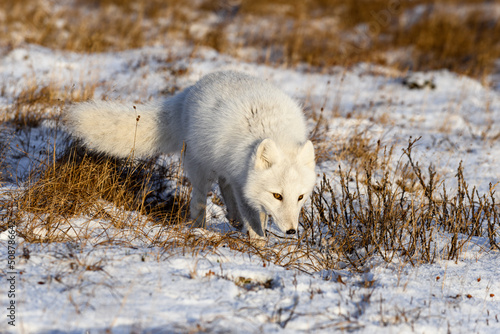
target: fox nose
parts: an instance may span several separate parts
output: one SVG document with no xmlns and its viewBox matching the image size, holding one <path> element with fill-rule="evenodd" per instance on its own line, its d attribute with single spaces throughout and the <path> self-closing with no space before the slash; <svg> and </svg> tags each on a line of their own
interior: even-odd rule
<svg viewBox="0 0 500 334">
<path fill-rule="evenodd" d="M 296 230 L 294 229 L 290 229 L 286 231 L 286 234 L 296 234 Z"/>
</svg>

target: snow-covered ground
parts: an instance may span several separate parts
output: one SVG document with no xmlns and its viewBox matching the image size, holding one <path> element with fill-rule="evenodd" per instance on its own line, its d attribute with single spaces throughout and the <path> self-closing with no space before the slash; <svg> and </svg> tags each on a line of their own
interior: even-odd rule
<svg viewBox="0 0 500 334">
<path fill-rule="evenodd" d="M 439 257 L 435 263 L 411 265 L 395 259 L 390 264 L 374 256 L 361 274 L 347 270 L 301 270 L 275 265 L 254 254 L 233 250 L 229 247 L 205 248 L 194 253 L 173 248 L 152 247 L 147 237 L 129 242 L 126 231 L 120 234 L 125 246 L 104 244 L 100 233 L 84 242 L 28 244 L 18 237 L 15 261 L 15 297 L 9 296 L 8 242 L 10 229 L 0 234 L 0 248 L 2 287 L 0 295 L 0 332 L 39 333 L 72 333 L 187 332 L 274 333 L 350 331 L 364 333 L 500 333 L 500 253 L 489 249 L 487 238 L 475 237 L 468 242 L 458 261 L 449 261 Z M 355 132 L 363 131 L 375 143 L 379 138 L 384 145 L 395 147 L 393 162 L 397 163 L 409 138 L 422 137 L 415 148 L 416 160 L 425 167 L 432 163 L 441 179 L 453 191 L 457 167 L 462 160 L 465 179 L 482 194 L 500 181 L 500 92 L 486 83 L 445 71 L 407 74 L 368 64 L 361 64 L 353 68 L 332 68 L 320 74 L 300 69 L 282 69 L 247 63 L 202 47 L 195 52 L 180 42 L 167 47 L 147 48 L 116 53 L 76 54 L 27 45 L 3 53 L 0 59 L 0 112 L 6 118 L 16 95 L 30 85 L 58 85 L 62 90 L 85 85 L 96 85 L 95 98 L 116 98 L 136 102 L 157 98 L 186 87 L 213 70 L 231 69 L 246 72 L 269 80 L 300 101 L 305 108 L 317 112 L 322 107 L 329 126 L 328 135 L 335 143 L 344 141 Z M 54 139 L 63 140 L 49 120 L 38 128 L 16 134 L 8 143 L 19 150 L 7 158 L 12 176 L 25 177 Z M 334 158 L 318 164 L 318 174 L 324 173 L 337 183 L 335 169 L 347 163 Z M 215 235 L 229 229 L 223 214 L 214 205 L 210 230 Z M 74 219 L 74 225 L 88 224 L 87 229 L 113 231 L 105 222 Z M 144 235 L 168 235 L 171 231 L 145 223 Z M 9 324 L 9 304 L 15 300 L 15 327 Z M 18 185 L 14 182 L 4 184 L 4 192 Z"/>
</svg>

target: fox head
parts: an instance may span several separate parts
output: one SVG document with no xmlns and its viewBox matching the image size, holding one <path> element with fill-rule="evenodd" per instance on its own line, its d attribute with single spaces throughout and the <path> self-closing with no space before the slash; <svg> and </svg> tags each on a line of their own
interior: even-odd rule
<svg viewBox="0 0 500 334">
<path fill-rule="evenodd" d="M 316 180 L 314 150 L 312 142 L 308 141 L 292 150 L 285 151 L 279 148 L 275 141 L 271 139 L 263 139 L 257 147 L 254 155 L 253 164 L 250 168 L 248 182 L 245 188 L 245 196 L 247 200 L 254 208 L 271 216 L 281 231 L 287 234 L 295 234 L 297 230 L 300 211 L 305 201 L 312 191 Z"/>
</svg>

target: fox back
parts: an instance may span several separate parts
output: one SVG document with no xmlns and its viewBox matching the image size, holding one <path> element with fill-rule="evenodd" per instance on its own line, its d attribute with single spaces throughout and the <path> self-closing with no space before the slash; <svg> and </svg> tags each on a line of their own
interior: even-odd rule
<svg viewBox="0 0 500 334">
<path fill-rule="evenodd" d="M 298 104 L 275 86 L 263 80 L 237 72 L 228 71 L 209 74 L 204 77 L 194 86 L 190 90 L 186 96 L 182 118 L 184 141 L 191 153 L 206 168 L 208 163 L 213 170 L 232 170 L 238 178 L 248 167 L 252 152 L 262 140 L 267 138 L 272 139 L 285 154 L 294 155 L 297 147 L 304 144 L 307 140 L 307 132 L 304 115 Z"/>
</svg>

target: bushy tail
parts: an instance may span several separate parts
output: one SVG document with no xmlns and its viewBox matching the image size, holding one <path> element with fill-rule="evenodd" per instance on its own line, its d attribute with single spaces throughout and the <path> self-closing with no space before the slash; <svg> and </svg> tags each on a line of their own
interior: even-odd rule
<svg viewBox="0 0 500 334">
<path fill-rule="evenodd" d="M 130 156 L 139 157 L 146 157 L 161 153 L 169 153 L 177 148 L 179 139 L 171 138 L 172 134 L 168 135 L 167 121 L 171 118 L 164 109 L 168 104 L 158 102 L 139 105 L 108 101 L 89 101 L 72 105 L 65 113 L 65 123 L 72 135 L 81 139 L 86 146 L 107 154 L 122 158 Z"/>
</svg>

